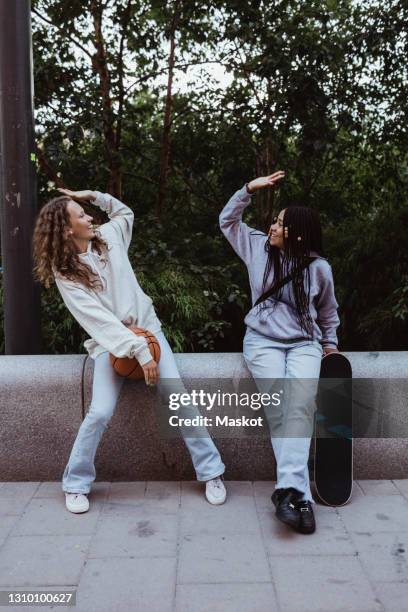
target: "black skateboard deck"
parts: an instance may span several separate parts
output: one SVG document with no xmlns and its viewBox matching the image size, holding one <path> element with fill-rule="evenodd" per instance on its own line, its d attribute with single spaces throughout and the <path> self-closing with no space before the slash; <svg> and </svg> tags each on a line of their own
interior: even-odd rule
<svg viewBox="0 0 408 612">
<path fill-rule="evenodd" d="M 315 418 L 314 476 L 316 492 L 320 501 L 328 506 L 340 506 L 346 504 L 351 496 L 353 480 L 353 443 L 352 420 L 352 371 L 350 363 L 346 357 L 340 353 L 330 353 L 322 358 L 320 377 L 317 396 L 317 407 Z"/>
</svg>

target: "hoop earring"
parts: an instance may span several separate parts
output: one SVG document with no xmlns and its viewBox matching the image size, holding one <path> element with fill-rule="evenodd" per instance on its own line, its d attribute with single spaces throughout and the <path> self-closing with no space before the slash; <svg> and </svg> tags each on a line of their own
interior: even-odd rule
<svg viewBox="0 0 408 612">
<path fill-rule="evenodd" d="M 284 230 L 284 236 L 287 240 L 288 236 L 288 227 L 285 227 Z"/>
</svg>

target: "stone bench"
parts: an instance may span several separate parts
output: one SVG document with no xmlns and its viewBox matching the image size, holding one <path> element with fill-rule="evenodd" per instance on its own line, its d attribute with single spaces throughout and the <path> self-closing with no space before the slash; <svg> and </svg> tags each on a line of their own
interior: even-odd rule
<svg viewBox="0 0 408 612">
<path fill-rule="evenodd" d="M 60 480 L 78 430 L 91 400 L 94 361 L 86 355 L 14 355 L 0 357 L 0 481 Z M 358 352 L 344 353 L 351 361 L 354 374 L 354 405 L 361 437 L 354 440 L 354 478 L 359 479 L 399 479 L 408 477 L 407 397 L 408 352 Z M 103 436 L 96 455 L 97 480 L 179 480 L 195 478 L 189 455 L 181 439 L 166 439 L 159 435 L 155 412 L 152 408 L 152 392 L 143 382 L 125 381 L 115 413 Z M 275 463 L 269 439 L 247 438 L 217 439 L 217 444 L 227 468 L 226 478 L 234 480 L 269 480 L 275 478 Z M 182 377 L 188 379 L 228 378 L 237 381 L 251 377 L 239 353 L 208 354 L 177 354 L 176 358 Z"/>
</svg>

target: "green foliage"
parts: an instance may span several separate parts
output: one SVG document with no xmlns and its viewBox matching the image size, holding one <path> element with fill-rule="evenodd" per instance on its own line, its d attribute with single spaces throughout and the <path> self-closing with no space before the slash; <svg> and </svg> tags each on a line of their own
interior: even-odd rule
<svg viewBox="0 0 408 612">
<path fill-rule="evenodd" d="M 138 279 L 145 292 L 151 297 L 170 343 L 176 351 L 206 351 L 215 350 L 232 324 L 223 318 L 223 309 L 226 303 L 235 303 L 242 311 L 247 297 L 244 291 L 235 283 L 229 266 L 212 265 L 212 259 L 220 260 L 213 252 L 220 242 L 218 238 L 212 240 L 200 233 L 188 234 L 183 239 L 182 228 L 179 226 L 178 239 L 173 235 L 170 242 L 167 224 L 158 223 L 154 217 L 148 214 L 145 218 L 138 220 L 134 240 L 129 251 L 129 256 Z"/>
<path fill-rule="evenodd" d="M 294 203 L 315 207 L 321 213 L 327 257 L 332 265 L 341 320 L 340 345 L 343 350 L 399 349 L 406 348 L 408 244 L 406 240 L 408 168 L 406 118 L 408 111 L 406 91 L 407 7 L 396 0 L 374 0 L 356 3 L 345 0 L 313 0 L 180 2 L 176 43 L 176 76 L 182 73 L 188 85 L 187 90 L 173 92 L 170 165 L 164 210 L 158 222 L 156 215 L 170 25 L 174 5 L 151 0 L 132 4 L 126 24 L 126 0 L 119 0 L 104 11 L 104 33 L 112 101 L 110 120 L 114 129 L 121 123 L 120 161 L 124 187 L 123 200 L 135 210 L 134 238 L 128 255 L 144 290 L 151 296 L 169 339 L 176 350 L 241 350 L 244 315 L 250 304 L 246 269 L 223 238 L 218 227 L 218 213 L 234 191 L 255 176 L 284 168 L 287 177 L 278 191 L 257 195 L 245 218 L 250 225 L 265 230 L 273 211 Z M 110 177 L 106 156 L 101 83 L 94 64 L 95 40 L 89 2 L 72 1 L 68 9 L 64 0 L 32 0 L 37 140 L 50 164 L 72 189 L 92 188 L 105 191 Z M 85 336 L 53 290 L 43 294 L 43 336 L 47 352 L 77 352 Z M 39 173 L 40 202 L 55 194 L 43 168 Z M 124 37 L 123 69 L 126 88 L 122 106 L 120 102 L 120 36 Z M 221 87 L 206 65 L 225 69 L 226 79 Z"/>
<path fill-rule="evenodd" d="M 46 290 L 42 290 L 41 301 L 42 331 L 43 353 L 68 354 L 86 352 L 81 343 L 88 338 L 86 334 L 78 324 L 67 309 L 64 304 L 55 285 Z"/>
<path fill-rule="evenodd" d="M 228 325 L 225 321 L 213 322 L 217 324 L 212 327 L 207 325 L 208 317 L 212 310 L 220 305 L 220 298 L 215 291 L 210 292 L 204 288 L 199 276 L 188 270 L 173 267 L 165 268 L 154 274 L 154 280 L 149 282 L 147 277 L 143 274 L 140 275 L 140 280 L 146 291 L 152 298 L 157 311 L 165 322 L 164 328 L 166 335 L 176 351 L 193 350 L 193 338 L 196 334 L 200 339 L 198 343 L 203 349 L 212 349 L 214 344 L 214 332 L 221 333 L 224 327 Z"/>
</svg>

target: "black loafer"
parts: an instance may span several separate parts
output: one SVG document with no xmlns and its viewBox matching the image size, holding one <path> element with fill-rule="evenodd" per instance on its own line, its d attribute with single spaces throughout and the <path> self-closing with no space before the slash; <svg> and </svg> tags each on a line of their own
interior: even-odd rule
<svg viewBox="0 0 408 612">
<path fill-rule="evenodd" d="M 298 529 L 299 533 L 308 534 L 313 533 L 316 529 L 314 514 L 312 504 L 310 501 L 303 500 L 299 501 L 295 504 L 300 513 L 300 523 Z"/>
<path fill-rule="evenodd" d="M 297 508 L 296 501 L 297 503 L 304 494 L 294 488 L 290 487 L 291 488 L 280 489 L 276 489 L 272 495 L 271 498 L 276 508 L 276 517 L 282 522 L 292 527 L 297 530 L 299 527 L 301 519 L 301 515 L 300 510 Z"/>
</svg>

